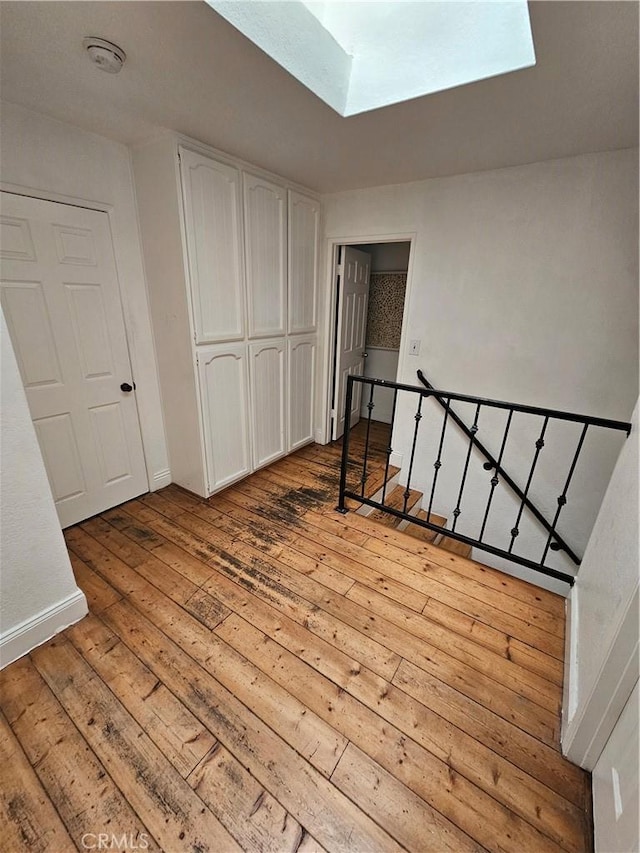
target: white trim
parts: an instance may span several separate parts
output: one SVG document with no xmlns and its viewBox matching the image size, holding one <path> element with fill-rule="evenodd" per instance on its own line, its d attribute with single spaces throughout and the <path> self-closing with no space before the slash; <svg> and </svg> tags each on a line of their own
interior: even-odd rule
<svg viewBox="0 0 640 853">
<path fill-rule="evenodd" d="M 314 437 L 313 439 L 315 443 L 320 444 L 327 444 L 326 440 L 325 435 L 322 429 L 316 428 L 314 431 Z"/>
<path fill-rule="evenodd" d="M 639 589 L 638 585 L 622 615 L 615 631 L 606 656 L 591 691 L 581 708 L 566 725 L 562 737 L 562 753 L 573 762 L 588 770 L 593 769 L 638 679 L 639 659 L 638 626 Z"/>
<path fill-rule="evenodd" d="M 386 243 L 409 242 L 410 246 L 401 335 L 398 364 L 397 382 L 403 362 L 404 351 L 408 345 L 406 338 L 408 319 L 407 308 L 410 302 L 417 231 L 403 233 L 348 236 L 326 238 L 325 294 L 324 315 L 320 324 L 321 362 L 321 375 L 320 379 L 322 410 L 320 415 L 321 424 L 318 430 L 322 436 L 321 444 L 327 443 L 331 437 L 331 402 L 333 378 L 334 336 L 335 313 L 337 301 L 337 247 L 344 245 L 377 244 Z"/>
<path fill-rule="evenodd" d="M 390 465 L 395 467 L 402 468 L 403 462 L 403 453 L 398 451 L 393 451 L 390 455 L 389 459 Z"/>
<path fill-rule="evenodd" d="M 164 469 L 154 473 L 152 476 L 152 480 L 150 484 L 150 491 L 155 491 L 170 485 L 172 481 L 171 476 L 171 471 L 168 469 Z"/>
<path fill-rule="evenodd" d="M 87 602 L 84 593 L 78 589 L 68 597 L 11 629 L 0 637 L 0 670 L 51 638 L 61 631 L 83 618 L 88 612 Z"/>
</svg>

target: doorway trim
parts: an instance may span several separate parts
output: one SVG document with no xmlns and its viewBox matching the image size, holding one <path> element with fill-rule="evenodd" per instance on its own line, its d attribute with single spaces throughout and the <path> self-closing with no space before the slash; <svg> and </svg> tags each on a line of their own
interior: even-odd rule
<svg viewBox="0 0 640 853">
<path fill-rule="evenodd" d="M 136 324 L 122 285 L 122 274 L 119 266 L 113 219 L 114 205 L 96 200 L 72 196 L 54 191 L 47 190 L 0 181 L 0 191 L 33 199 L 45 201 L 106 213 L 112 243 L 118 288 L 118 292 L 124 326 L 128 357 L 134 379 L 138 372 L 137 367 L 138 361 L 132 329 Z M 136 396 L 136 412 L 140 430 L 148 489 L 154 491 L 170 484 L 171 480 L 170 470 L 154 471 L 148 451 L 147 440 L 139 403 Z"/>
<path fill-rule="evenodd" d="M 331 410 L 333 378 L 333 364 L 335 345 L 334 327 L 336 323 L 338 247 L 344 245 L 374 244 L 404 242 L 410 242 L 409 256 L 398 364 L 397 381 L 408 345 L 407 337 L 408 315 L 407 307 L 410 301 L 413 276 L 414 256 L 417 237 L 417 232 L 403 232 L 405 233 L 352 235 L 343 237 L 332 237 L 327 240 L 325 259 L 325 280 L 322 335 L 321 339 L 323 356 L 321 361 L 322 371 L 320 378 L 321 407 L 314 438 L 317 443 L 325 444 L 331 441 Z"/>
</svg>

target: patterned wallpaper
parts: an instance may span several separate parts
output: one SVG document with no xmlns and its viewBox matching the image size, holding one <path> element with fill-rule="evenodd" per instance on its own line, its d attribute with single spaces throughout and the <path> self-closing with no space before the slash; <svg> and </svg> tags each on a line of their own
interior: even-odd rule
<svg viewBox="0 0 640 853">
<path fill-rule="evenodd" d="M 400 343 L 407 273 L 371 273 L 366 342 L 367 346 L 399 350 Z"/>
</svg>

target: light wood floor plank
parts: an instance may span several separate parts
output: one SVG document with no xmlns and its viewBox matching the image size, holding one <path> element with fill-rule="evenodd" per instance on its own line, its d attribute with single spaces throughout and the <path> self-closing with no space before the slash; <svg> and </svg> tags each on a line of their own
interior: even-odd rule
<svg viewBox="0 0 640 853">
<path fill-rule="evenodd" d="M 350 742 L 332 776 L 332 782 L 341 790 L 368 812 L 378 815 L 396 838 L 409 850 L 430 850 L 454 853 L 477 853 L 485 849 L 471 839 L 383 768 Z"/>
<path fill-rule="evenodd" d="M 149 850 L 159 850 L 147 829 L 141 822 L 29 659 L 25 657 L 0 675 L 0 692 L 2 708 L 20 741 L 41 782 L 46 789 L 76 846 L 82 851 L 82 837 L 103 832 L 112 833 L 120 838 L 124 835 L 138 843 L 148 844 Z"/>
<path fill-rule="evenodd" d="M 592 848 L 590 776 L 561 757 L 558 741 L 563 666 L 564 602 L 560 597 L 350 512 L 345 517 L 335 512 L 342 447 L 338 444 L 308 446 L 205 500 L 174 485 L 138 498 L 64 532 L 75 573 L 93 614 L 0 674 L 1 704 L 9 716 L 0 756 L 6 791 L 0 805 L 1 847 L 62 853 L 80 849 L 82 831 L 149 832 L 149 849 L 261 853 L 298 853 L 490 851 L 494 853 L 585 853 Z M 364 494 L 372 494 L 384 482 L 389 426 L 372 422 Z M 359 492 L 366 420 L 351 432 L 348 484 Z"/>
<path fill-rule="evenodd" d="M 105 611 L 104 620 L 173 692 L 180 694 L 187 706 L 210 730 L 314 837 L 330 851 L 349 850 L 366 852 L 374 850 L 400 851 L 399 845 L 278 736 L 209 674 L 199 670 L 195 662 L 149 622 L 124 602 L 119 602 Z"/>
<path fill-rule="evenodd" d="M 236 696 L 249 704 L 264 721 L 277 731 L 286 731 L 291 742 L 319 771 L 329 776 L 347 743 L 313 713 L 308 713 L 308 709 L 226 645 L 207 628 L 156 589 L 153 585 L 141 579 L 141 583 L 128 596 L 139 608 L 156 623 L 172 631 L 172 638 L 178 642 L 223 684 L 232 688 Z M 105 549 L 87 535 L 77 535 L 72 542 L 72 547 L 81 553 L 85 561 L 95 566 L 105 554 Z M 123 575 L 136 572 L 123 564 L 120 569 Z"/>
<path fill-rule="evenodd" d="M 145 666 L 127 648 L 97 617 L 89 616 L 68 630 L 67 635 L 71 642 L 114 694 L 118 696 L 126 709 L 181 775 L 186 778 L 216 743 L 215 739 Z"/>
<path fill-rule="evenodd" d="M 71 853 L 77 849 L 37 776 L 11 728 L 2 714 L 0 714 L 0 835 L 3 847 L 8 852 L 27 850 L 37 853 Z"/>
<path fill-rule="evenodd" d="M 539 832 L 473 783 L 455 769 L 450 760 L 442 761 L 394 726 L 381 719 L 367 707 L 327 680 L 320 685 L 318 675 L 311 672 L 309 668 L 268 638 L 245 624 L 241 627 L 230 616 L 229 625 L 216 629 L 231 641 L 234 632 L 233 641 L 243 653 L 291 691 L 307 696 L 307 701 L 316 713 L 330 720 L 349 739 L 418 795 L 482 845 L 493 850 L 507 849 L 486 828 L 489 823 L 493 828 L 502 827 L 498 834 L 503 839 L 508 831 L 511 844 L 517 845 L 522 850 L 559 850 L 564 837 L 554 840 Z M 571 819 L 571 814 L 563 825 L 570 843 L 575 842 L 576 834 Z M 504 785 L 505 795 L 510 793 L 498 773 L 492 782 L 495 795 L 496 786 Z M 541 809 L 543 804 L 532 799 L 526 805 L 536 813 L 536 806 Z M 314 682 L 318 688 L 310 696 L 310 686 Z M 573 851 L 584 848 L 572 845 Z"/>
<path fill-rule="evenodd" d="M 195 849 L 212 853 L 240 851 L 240 847 L 138 725 L 102 681 L 86 663 L 68 640 L 56 638 L 33 652 L 33 660 L 39 672 L 125 796 L 140 816 L 163 850 L 190 853 Z M 119 602 L 106 611 L 123 603 Z"/>
</svg>

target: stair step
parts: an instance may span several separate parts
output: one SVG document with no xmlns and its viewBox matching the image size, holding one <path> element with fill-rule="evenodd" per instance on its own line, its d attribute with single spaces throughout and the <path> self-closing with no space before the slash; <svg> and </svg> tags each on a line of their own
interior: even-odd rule
<svg viewBox="0 0 640 853">
<path fill-rule="evenodd" d="M 443 536 L 436 542 L 437 546 L 452 553 L 470 559 L 472 550 L 471 546 L 467 544 L 451 538 L 449 537 Z"/>
<path fill-rule="evenodd" d="M 409 535 L 431 544 L 440 534 L 436 532 L 409 522 L 407 527 L 402 531 Z M 429 519 L 431 523 L 443 527 L 446 525 L 447 519 L 432 512 Z M 427 519 L 427 511 L 422 509 L 418 512 L 416 517 L 426 521 Z"/>
<path fill-rule="evenodd" d="M 395 487 L 391 493 L 385 497 L 385 506 L 401 511 L 404 509 L 404 504 L 406 487 L 400 485 Z M 368 518 L 382 525 L 392 527 L 397 527 L 401 520 L 383 510 L 376 510 L 368 516 Z M 409 496 L 407 501 L 406 512 L 410 513 L 411 509 L 422 499 L 424 493 L 414 490 L 409 490 Z"/>
<path fill-rule="evenodd" d="M 364 496 L 372 499 L 382 487 L 384 483 L 384 467 L 381 470 L 375 471 L 368 476 L 365 482 Z M 347 480 L 347 489 L 356 493 L 360 493 L 361 486 L 361 482 L 357 477 L 356 472 L 350 471 Z M 387 474 L 387 481 L 389 482 L 399 473 L 400 469 L 394 466 L 389 466 Z"/>
<path fill-rule="evenodd" d="M 370 475 L 365 482 L 365 496 L 371 498 L 381 489 L 384 483 L 385 475 L 384 469 L 381 470 Z M 387 476 L 388 481 L 392 480 L 399 472 L 400 468 L 390 465 L 388 469 Z"/>
</svg>

